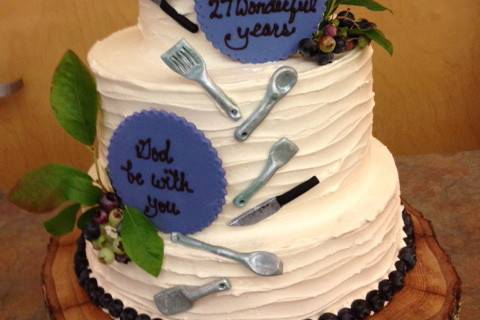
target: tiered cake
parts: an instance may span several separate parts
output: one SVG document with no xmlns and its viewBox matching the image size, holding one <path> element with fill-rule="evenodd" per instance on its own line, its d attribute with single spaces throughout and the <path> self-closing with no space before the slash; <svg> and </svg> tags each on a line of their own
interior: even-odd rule
<svg viewBox="0 0 480 320">
<path fill-rule="evenodd" d="M 372 114 L 374 102 L 371 47 L 350 51 L 326 66 L 320 66 L 296 56 L 284 61 L 256 64 L 245 64 L 232 60 L 215 49 L 202 32 L 192 34 L 175 22 L 151 0 L 140 0 L 139 25 L 118 32 L 95 45 L 87 58 L 95 75 L 102 100 L 102 115 L 99 129 L 101 164 L 107 168 L 108 147 L 114 131 L 126 117 L 144 110 L 161 110 L 179 115 L 195 125 L 212 143 L 223 163 L 227 182 L 226 204 L 218 218 L 211 226 L 193 235 L 198 239 L 244 252 L 263 250 L 275 253 L 284 261 L 284 274 L 276 277 L 258 277 L 230 260 L 173 244 L 165 234 L 165 256 L 163 269 L 158 278 L 152 277 L 133 264 L 100 264 L 91 245 L 87 245 L 87 254 L 92 274 L 102 288 L 129 307 L 154 318 L 192 320 L 314 319 L 327 312 L 335 313 L 358 299 L 362 299 L 394 270 L 399 250 L 405 246 L 398 176 L 392 156 L 385 146 L 372 137 Z M 294 67 L 298 72 L 298 82 L 292 92 L 283 99 L 248 140 L 240 143 L 234 139 L 234 130 L 238 125 L 219 112 L 211 98 L 198 85 L 175 74 L 161 61 L 160 56 L 184 37 L 205 59 L 211 77 L 237 102 L 245 117 L 253 112 L 263 96 L 271 74 L 282 65 Z M 315 175 L 321 182 L 319 186 L 285 207 L 279 213 L 256 225 L 238 228 L 228 227 L 227 222 L 244 211 L 232 205 L 233 198 L 247 186 L 261 171 L 271 145 L 281 137 L 287 137 L 299 147 L 299 153 L 269 181 L 251 200 L 253 205 L 275 196 Z M 231 290 L 204 299 L 186 312 L 167 317 L 160 314 L 152 297 L 162 290 L 178 285 L 195 286 L 204 284 L 220 277 L 227 277 L 231 282 Z M 195 22 L 196 17 L 193 0 L 169 1 L 177 11 Z"/>
</svg>

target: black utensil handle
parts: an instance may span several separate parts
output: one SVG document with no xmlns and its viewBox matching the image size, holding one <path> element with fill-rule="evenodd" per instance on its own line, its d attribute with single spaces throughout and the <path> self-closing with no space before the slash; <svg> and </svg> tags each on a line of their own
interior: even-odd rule
<svg viewBox="0 0 480 320">
<path fill-rule="evenodd" d="M 194 23 L 185 16 L 177 12 L 176 9 L 171 6 L 167 1 L 168 0 L 153 0 L 155 3 L 159 5 L 162 10 L 184 28 L 192 33 L 196 33 L 200 30 L 199 29 L 198 25 Z"/>
<path fill-rule="evenodd" d="M 277 200 L 281 206 L 282 206 L 294 200 L 310 190 L 311 189 L 320 183 L 320 182 L 316 176 L 313 176 L 313 177 L 297 186 L 283 194 L 279 196 L 277 196 Z"/>
</svg>

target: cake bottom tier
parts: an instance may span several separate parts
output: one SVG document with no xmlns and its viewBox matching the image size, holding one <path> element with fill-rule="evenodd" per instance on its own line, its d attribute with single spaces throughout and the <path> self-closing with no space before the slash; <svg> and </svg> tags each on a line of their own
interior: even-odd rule
<svg viewBox="0 0 480 320">
<path fill-rule="evenodd" d="M 252 244 L 241 241 L 235 247 L 235 232 L 221 234 L 234 250 L 247 251 L 253 246 L 258 250 L 268 250 L 277 254 L 284 261 L 284 275 L 267 278 L 257 277 L 233 262 L 172 244 L 164 234 L 166 255 L 163 270 L 158 278 L 153 278 L 131 263 L 127 265 L 120 264 L 104 265 L 99 262 L 92 247 L 87 244 L 87 256 L 92 272 L 91 276 L 97 280 L 100 286 L 125 305 L 154 318 L 186 320 L 220 319 L 225 320 L 299 320 L 317 317 L 326 312 L 336 313 L 339 309 L 350 306 L 353 300 L 365 298 L 368 292 L 377 289 L 379 282 L 388 278 L 389 273 L 395 270 L 395 263 L 400 249 L 405 246 L 398 176 L 392 155 L 379 141 L 373 140 L 369 154 L 361 165 L 334 194 L 312 202 L 319 210 L 310 222 L 309 217 L 300 214 L 275 232 L 276 238 L 280 236 L 287 241 L 265 238 Z M 232 290 L 200 300 L 191 310 L 167 318 L 159 313 L 152 299 L 156 293 L 176 285 L 200 285 L 222 277 L 230 278 Z M 200 233 L 197 238 L 204 239 Z"/>
</svg>

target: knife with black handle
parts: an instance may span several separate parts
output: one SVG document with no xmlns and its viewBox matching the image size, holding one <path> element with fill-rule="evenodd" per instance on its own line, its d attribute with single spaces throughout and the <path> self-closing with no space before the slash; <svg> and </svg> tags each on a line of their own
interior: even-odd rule
<svg viewBox="0 0 480 320">
<path fill-rule="evenodd" d="M 269 217 L 277 212 L 285 205 L 296 199 L 313 188 L 321 182 L 315 176 L 281 195 L 267 200 L 232 220 L 227 224 L 230 226 L 248 226 L 253 225 Z"/>
</svg>

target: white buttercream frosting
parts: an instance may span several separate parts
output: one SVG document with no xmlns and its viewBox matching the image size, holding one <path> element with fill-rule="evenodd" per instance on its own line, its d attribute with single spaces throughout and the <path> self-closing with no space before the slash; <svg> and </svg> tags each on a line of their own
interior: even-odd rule
<svg viewBox="0 0 480 320">
<path fill-rule="evenodd" d="M 388 150 L 372 137 L 372 117 L 373 101 L 371 48 L 349 52 L 328 66 L 320 67 L 296 56 L 286 61 L 257 65 L 241 64 L 223 56 L 211 46 L 202 33 L 192 34 L 180 27 L 149 0 L 141 0 L 139 25 L 118 32 L 93 46 L 88 58 L 102 97 L 102 115 L 99 127 L 101 161 L 104 166 L 111 134 L 128 115 L 147 109 L 164 110 L 178 114 L 194 124 L 211 140 L 223 163 L 228 184 L 227 202 L 218 219 L 209 227 L 194 236 L 204 241 L 229 247 L 239 251 L 267 250 L 278 254 L 284 262 L 284 275 L 271 278 L 261 278 L 229 260 L 172 244 L 166 235 L 165 261 L 161 276 L 153 278 L 133 265 L 102 265 L 95 259 L 93 250 L 89 247 L 88 254 L 94 276 L 105 290 L 129 306 L 156 317 L 160 316 L 153 302 L 153 295 L 163 289 L 178 285 L 201 285 L 219 277 L 228 277 L 232 283 L 232 290 L 202 300 L 191 310 L 168 319 L 219 319 L 223 320 L 284 319 L 300 320 L 347 306 L 355 299 L 362 298 L 392 271 L 399 248 L 403 246 L 403 237 L 398 177 L 394 162 Z M 213 79 L 237 102 L 245 117 L 252 113 L 263 96 L 271 74 L 281 65 L 289 65 L 298 70 L 299 80 L 292 92 L 276 106 L 267 118 L 246 142 L 238 143 L 232 136 L 237 125 L 221 113 L 209 97 L 198 85 L 175 74 L 163 64 L 159 56 L 181 38 L 186 38 L 203 56 Z M 320 179 L 321 184 L 268 219 L 252 227 L 234 228 L 226 226 L 226 222 L 243 211 L 231 205 L 233 198 L 255 178 L 262 168 L 271 145 L 284 136 L 295 142 L 300 150 L 296 157 L 275 176 L 251 201 L 251 206 L 281 193 L 314 175 Z M 168 1 L 194 21 L 193 0 Z"/>
</svg>

